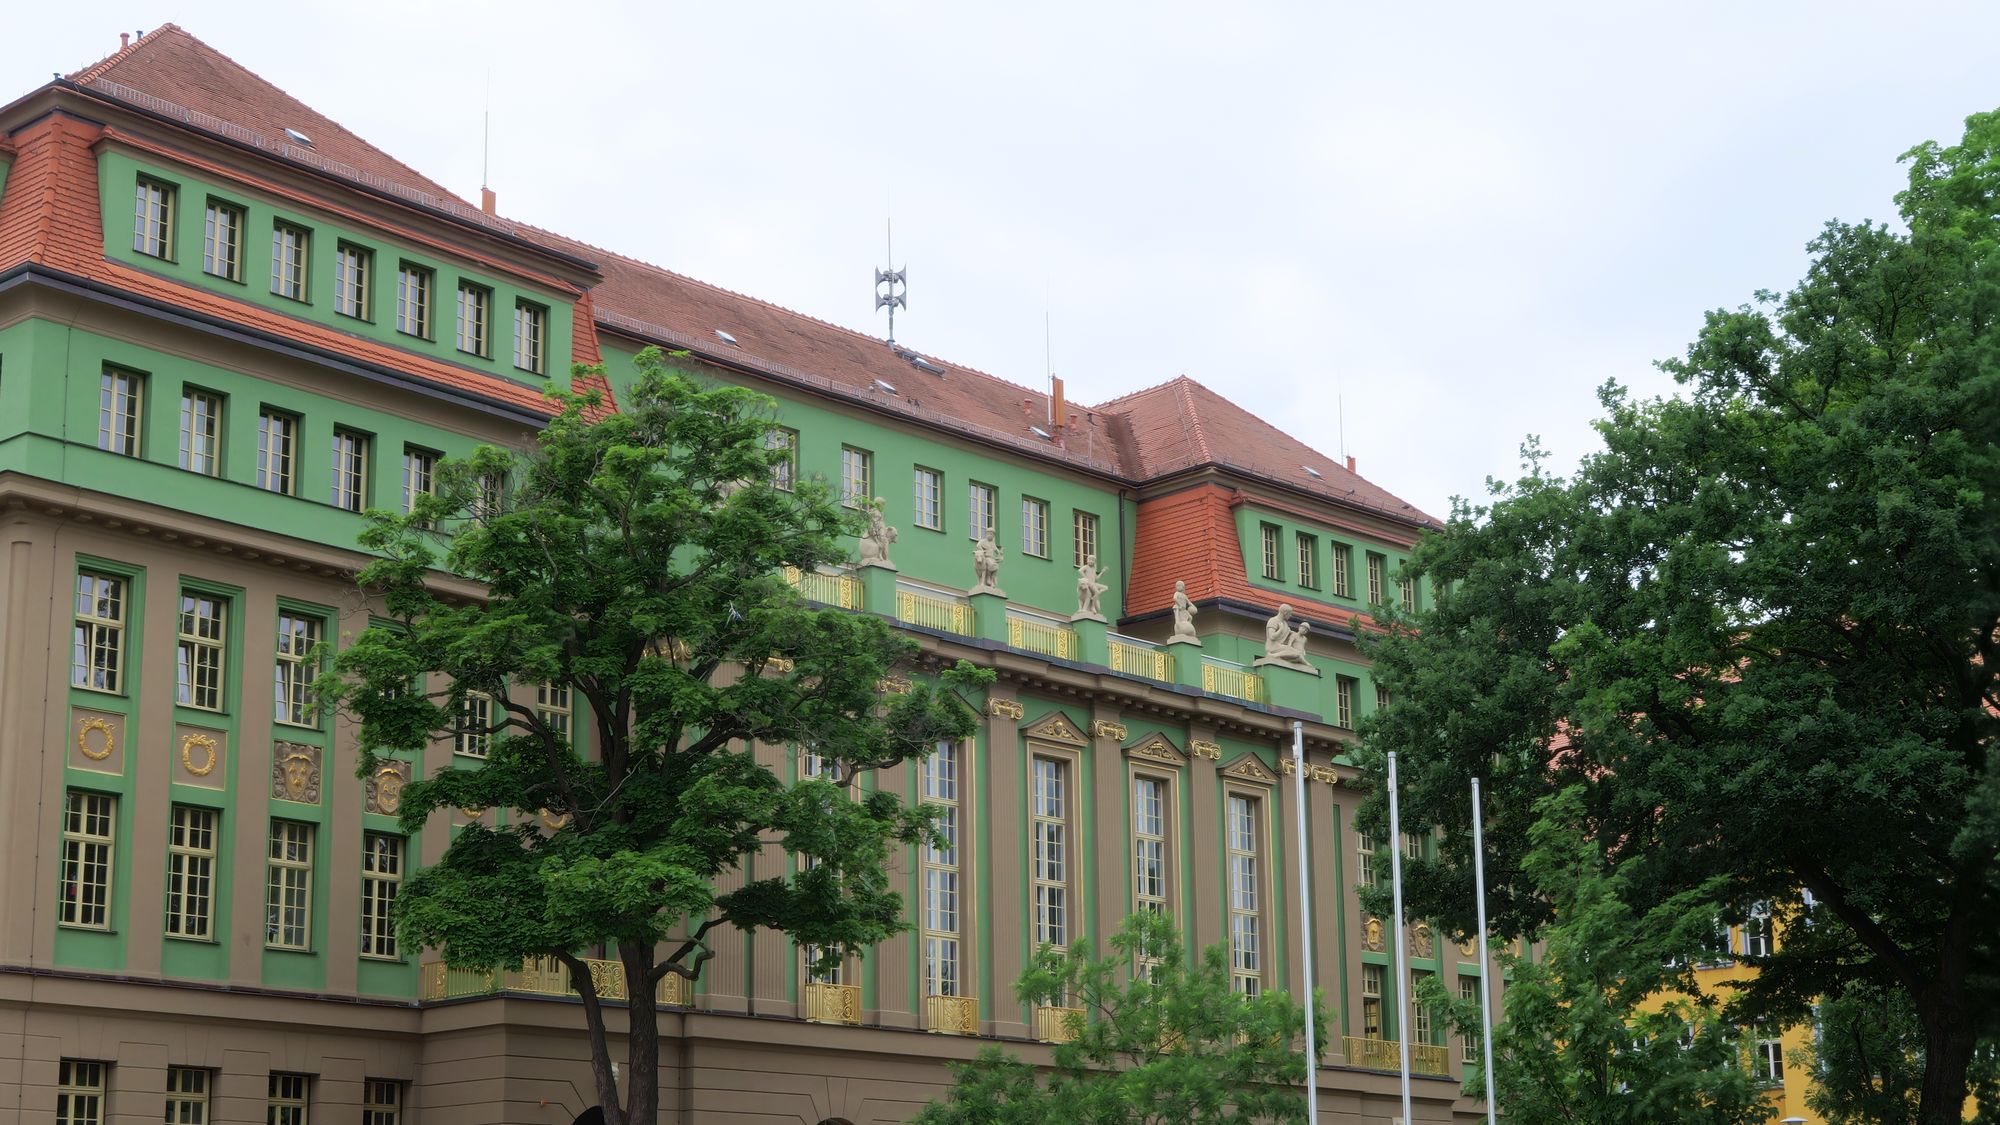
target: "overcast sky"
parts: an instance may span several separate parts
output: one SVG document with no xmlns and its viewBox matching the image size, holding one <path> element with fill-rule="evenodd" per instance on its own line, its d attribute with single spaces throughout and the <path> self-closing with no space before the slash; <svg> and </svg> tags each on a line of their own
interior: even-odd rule
<svg viewBox="0 0 2000 1125">
<path fill-rule="evenodd" d="M 1073 400 L 1096 402 L 1182 374 L 1201 379 L 1433 514 L 1516 469 L 1521 438 L 1538 433 L 1564 467 L 1595 446 L 1596 386 L 1612 378 L 1650 394 L 1670 389 L 1652 361 L 1684 351 L 1705 312 L 1796 281 L 1808 241 L 1828 218 L 1892 220 L 1902 152 L 1924 139 L 1957 140 L 1966 114 L 2000 106 L 2000 2 L 1713 0 L 1395 4 L 760 2 L 714 3 L 142 3 L 96 0 L 86 5 L 30 4 L 9 13 L 0 65 L 2 101 L 115 50 L 117 33 L 172 20 L 376 144 L 475 201 L 481 180 L 481 114 L 491 101 L 491 177 L 502 213 L 878 336 L 869 271 L 885 262 L 884 217 L 895 218 L 895 262 L 911 274 L 899 340 L 948 360 L 1040 387 L 1046 347 Z"/>
</svg>

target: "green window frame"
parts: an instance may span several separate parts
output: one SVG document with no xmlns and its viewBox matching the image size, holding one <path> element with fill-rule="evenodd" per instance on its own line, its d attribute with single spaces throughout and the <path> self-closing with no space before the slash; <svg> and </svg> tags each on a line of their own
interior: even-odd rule
<svg viewBox="0 0 2000 1125">
<path fill-rule="evenodd" d="M 206 203 L 204 225 L 203 270 L 208 275 L 239 283 L 243 281 L 244 234 L 247 215 L 242 208 L 211 197 Z"/>
<path fill-rule="evenodd" d="M 308 287 L 311 233 L 307 228 L 279 220 L 273 223 L 271 293 L 288 299 L 303 302 L 308 301 Z"/>
<path fill-rule="evenodd" d="M 342 240 L 336 246 L 334 285 L 334 305 L 336 313 L 355 319 L 370 321 L 373 292 L 373 252 L 367 248 Z"/>
<path fill-rule="evenodd" d="M 174 233 L 176 214 L 177 190 L 174 185 L 152 177 L 142 176 L 137 179 L 133 248 L 136 253 L 168 261 L 173 260 L 175 247 Z"/>
</svg>

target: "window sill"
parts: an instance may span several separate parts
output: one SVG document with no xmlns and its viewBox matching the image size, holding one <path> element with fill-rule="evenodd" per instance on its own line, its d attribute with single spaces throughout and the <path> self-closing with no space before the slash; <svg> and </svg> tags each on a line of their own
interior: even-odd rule
<svg viewBox="0 0 2000 1125">
<path fill-rule="evenodd" d="M 220 947 L 223 943 L 218 939 L 211 937 L 205 938 L 171 934 L 162 934 L 163 940 L 182 944 L 215 947 Z"/>
<path fill-rule="evenodd" d="M 310 956 L 317 956 L 317 951 L 311 948 L 289 947 L 272 945 L 267 942 L 264 948 L 265 952 L 270 952 Z"/>
</svg>

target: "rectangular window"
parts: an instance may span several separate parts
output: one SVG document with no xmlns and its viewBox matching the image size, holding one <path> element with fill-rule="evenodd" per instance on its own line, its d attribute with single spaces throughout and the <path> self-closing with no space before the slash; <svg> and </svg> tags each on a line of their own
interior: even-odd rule
<svg viewBox="0 0 2000 1125">
<path fill-rule="evenodd" d="M 1336 706 L 1335 725 L 1344 729 L 1353 729 L 1355 718 L 1354 712 L 1357 683 L 1355 678 L 1344 676 L 1336 676 Z"/>
<path fill-rule="evenodd" d="M 1035 942 L 1065 946 L 1070 942 L 1067 849 L 1067 762 L 1036 755 L 1032 760 L 1032 876 Z"/>
<path fill-rule="evenodd" d="M 219 476 L 220 436 L 222 420 L 222 401 L 220 396 L 187 387 L 182 394 L 178 462 L 180 468 L 207 476 Z"/>
<path fill-rule="evenodd" d="M 1098 554 L 1098 516 L 1082 511 L 1073 511 L 1074 565 L 1079 568 L 1090 562 L 1095 565 L 1094 559 Z"/>
<path fill-rule="evenodd" d="M 1140 910 L 1163 914 L 1169 910 L 1169 843 L 1167 832 L 1168 782 L 1158 777 L 1139 775 L 1134 778 L 1132 815 L 1134 847 L 1134 898 Z"/>
<path fill-rule="evenodd" d="M 923 844 L 923 930 L 926 995 L 963 996 L 960 837 L 963 825 L 961 784 L 964 774 L 964 748 L 958 743 L 940 742 L 922 766 L 923 802 L 940 810 L 934 826 L 940 838 L 939 844 Z"/>
<path fill-rule="evenodd" d="M 295 1073 L 271 1072 L 269 1076 L 267 1110 L 267 1125 L 308 1125 L 309 1076 Z"/>
<path fill-rule="evenodd" d="M 245 218 L 240 208 L 211 199 L 207 203 L 205 219 L 203 269 L 206 274 L 233 281 L 242 281 L 242 258 Z"/>
<path fill-rule="evenodd" d="M 1423 851 L 1424 839 L 1422 835 L 1406 832 L 1403 836 L 1403 852 L 1406 859 L 1420 861 L 1423 857 Z"/>
<path fill-rule="evenodd" d="M 850 506 L 858 506 L 869 503 L 872 498 L 872 454 L 868 451 L 843 445 L 841 453 L 841 501 Z"/>
<path fill-rule="evenodd" d="M 467 691 L 454 717 L 453 732 L 453 749 L 456 754 L 480 758 L 486 758 L 490 752 L 493 703 L 491 696 L 483 692 Z"/>
<path fill-rule="evenodd" d="M 314 826 L 308 823 L 273 819 L 270 826 L 267 872 L 267 948 L 305 950 L 310 949 L 310 915 L 312 888 L 312 855 Z"/>
<path fill-rule="evenodd" d="M 312 654 L 322 636 L 323 622 L 317 618 L 281 611 L 278 620 L 275 660 L 275 722 L 288 725 L 314 727 L 318 725 L 318 717 L 312 698 L 311 685 L 319 670 Z"/>
<path fill-rule="evenodd" d="M 565 739 L 570 736 L 573 718 L 573 698 L 571 686 L 567 684 L 544 683 L 537 686 L 536 714 L 544 725 Z"/>
<path fill-rule="evenodd" d="M 1401 607 L 1404 612 L 1415 613 L 1417 606 L 1415 584 L 1411 579 L 1404 578 L 1398 580 Z"/>
<path fill-rule="evenodd" d="M 127 584 L 124 578 L 79 570 L 76 580 L 72 686 L 114 693 L 122 691 L 123 646 L 127 609 Z"/>
<path fill-rule="evenodd" d="M 943 530 L 941 499 L 943 478 L 941 472 L 918 466 L 914 471 L 914 520 L 917 526 L 935 530 Z"/>
<path fill-rule="evenodd" d="M 184 805 L 173 805 L 170 822 L 165 934 L 176 937 L 208 939 L 212 931 L 218 812 L 214 809 Z"/>
<path fill-rule="evenodd" d="M 224 708 L 222 691 L 225 649 L 226 600 L 217 597 L 183 590 L 180 597 L 177 658 L 177 701 L 180 705 L 208 711 L 220 711 Z"/>
<path fill-rule="evenodd" d="M 372 296 L 372 253 L 366 249 L 344 242 L 337 244 L 334 285 L 335 310 L 345 316 L 365 320 L 369 319 Z"/>
<path fill-rule="evenodd" d="M 1357 871 L 1359 883 L 1364 886 L 1378 885 L 1379 877 L 1376 860 L 1384 845 L 1379 833 L 1367 833 L 1357 830 L 1355 834 L 1357 857 Z"/>
<path fill-rule="evenodd" d="M 403 1085 L 399 1081 L 369 1078 L 365 1081 L 361 1125 L 402 1125 Z"/>
<path fill-rule="evenodd" d="M 988 534 L 997 534 L 996 518 L 997 514 L 997 492 L 992 486 L 972 482 L 969 486 L 969 537 L 976 540 Z"/>
<path fill-rule="evenodd" d="M 434 495 L 436 490 L 435 474 L 438 457 L 434 452 L 406 446 L 403 458 L 403 512 L 414 512 L 420 497 Z"/>
<path fill-rule="evenodd" d="M 1753 1059 L 1753 1079 L 1761 1083 L 1776 1085 L 1784 1082 L 1783 1048 L 1779 1038 L 1759 1038 L 1755 1044 Z"/>
<path fill-rule="evenodd" d="M 1382 1040 L 1385 1034 L 1384 1019 L 1384 994 L 1385 972 L 1383 966 L 1363 963 L 1361 973 L 1362 1011 L 1362 1028 L 1365 1039 Z"/>
<path fill-rule="evenodd" d="M 1483 1065 L 1482 1038 L 1474 1035 L 1461 1035 L 1461 1062 L 1469 1067 Z M 1458 979 L 1458 997 L 1463 1004 L 1476 1005 L 1480 1002 L 1480 978 L 1461 975 Z"/>
<path fill-rule="evenodd" d="M 332 501 L 335 507 L 358 513 L 363 510 L 367 501 L 367 471 L 369 440 L 365 435 L 346 430 L 336 429 L 333 436 L 332 455 Z"/>
<path fill-rule="evenodd" d="M 1281 533 L 1279 528 L 1268 524 L 1260 525 L 1262 562 L 1262 576 L 1268 580 L 1282 581 L 1281 558 Z"/>
<path fill-rule="evenodd" d="M 279 222 L 274 225 L 272 259 L 272 281 L 271 290 L 274 294 L 298 301 L 307 301 L 308 262 L 310 241 L 310 233 L 302 228 Z"/>
<path fill-rule="evenodd" d="M 1331 591 L 1334 595 L 1345 598 L 1351 596 L 1350 578 L 1351 574 L 1351 550 L 1346 544 L 1335 542 L 1330 544 Z"/>
<path fill-rule="evenodd" d="M 1769 903 L 1760 902 L 1752 905 L 1742 927 L 1742 947 L 1744 955 L 1755 957 L 1770 956 L 1773 951 L 1772 930 Z"/>
<path fill-rule="evenodd" d="M 403 261 L 398 268 L 397 310 L 396 329 L 401 333 L 425 339 L 432 337 L 432 318 L 434 273 L 427 269 Z"/>
<path fill-rule="evenodd" d="M 1023 551 L 1032 557 L 1049 558 L 1048 531 L 1049 506 L 1046 501 L 1024 497 L 1022 506 L 1023 518 Z"/>
<path fill-rule="evenodd" d="M 166 1080 L 165 1125 L 208 1125 L 211 1073 L 204 1069 L 184 1067 L 169 1067 Z"/>
<path fill-rule="evenodd" d="M 1307 588 L 1317 589 L 1319 585 L 1317 566 L 1317 542 L 1315 537 L 1302 533 L 1296 533 L 1296 551 L 1298 584 Z"/>
<path fill-rule="evenodd" d="M 137 180 L 135 228 L 133 249 L 138 253 L 162 259 L 170 259 L 173 254 L 173 230 L 176 193 L 174 187 L 143 177 Z"/>
<path fill-rule="evenodd" d="M 143 375 L 107 367 L 101 371 L 98 439 L 98 448 L 121 456 L 138 457 L 141 451 L 141 424 L 143 404 Z"/>
<path fill-rule="evenodd" d="M 361 931 L 359 953 L 363 958 L 398 959 L 399 955 L 392 909 L 400 891 L 405 843 L 404 836 L 367 831 L 364 835 L 362 867 Z"/>
<path fill-rule="evenodd" d="M 457 291 L 457 324 L 456 345 L 459 351 L 485 357 L 490 356 L 491 291 L 467 281 L 460 281 Z"/>
<path fill-rule="evenodd" d="M 1439 1045 L 1441 1038 L 1431 1005 L 1420 998 L 1420 985 L 1435 974 L 1428 970 L 1412 969 L 1411 974 L 1411 1041 L 1416 1044 Z"/>
<path fill-rule="evenodd" d="M 483 521 L 492 519 L 504 513 L 507 494 L 507 475 L 501 471 L 481 474 L 479 491 L 474 503 L 472 513 L 474 518 Z"/>
<path fill-rule="evenodd" d="M 258 457 L 255 483 L 259 489 L 288 495 L 296 494 L 296 458 L 299 423 L 295 416 L 267 409 L 260 412 Z"/>
<path fill-rule="evenodd" d="M 773 487 L 779 490 L 789 492 L 794 490 L 797 478 L 798 446 L 798 431 L 780 427 L 773 427 L 766 433 L 766 448 L 775 453 L 771 467 L 771 476 Z"/>
<path fill-rule="evenodd" d="M 1378 554 L 1369 551 L 1366 556 L 1367 586 L 1367 600 L 1370 605 L 1384 605 L 1385 573 L 1386 559 Z"/>
<path fill-rule="evenodd" d="M 68 793 L 64 823 L 59 922 L 65 926 L 98 929 L 109 929 L 109 904 L 111 891 L 116 798 L 110 795 L 71 789 Z"/>
<path fill-rule="evenodd" d="M 541 306 L 524 301 L 517 301 L 514 314 L 514 367 L 535 374 L 545 374 L 547 369 L 546 342 L 548 311 Z"/>
<path fill-rule="evenodd" d="M 105 1120 L 105 1073 L 108 1065 L 102 1062 L 62 1059 L 59 1066 L 55 1119 L 56 1125 L 102 1125 Z"/>
<path fill-rule="evenodd" d="M 1236 992 L 1256 996 L 1263 982 L 1259 869 L 1260 815 L 1259 802 L 1253 798 L 1232 794 L 1227 797 L 1227 841 L 1232 978 Z"/>
<path fill-rule="evenodd" d="M 1390 701 L 1390 696 L 1388 690 L 1378 683 L 1375 687 L 1375 707 L 1378 712 L 1388 708 Z"/>
</svg>

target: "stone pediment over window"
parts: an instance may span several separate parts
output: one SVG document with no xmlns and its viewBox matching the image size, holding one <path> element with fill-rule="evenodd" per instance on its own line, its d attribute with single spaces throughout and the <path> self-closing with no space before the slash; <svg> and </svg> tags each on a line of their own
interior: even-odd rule
<svg viewBox="0 0 2000 1125">
<path fill-rule="evenodd" d="M 1235 779 L 1265 785 L 1274 785 L 1278 780 L 1277 776 L 1253 754 L 1246 753 L 1221 769 L 1222 775 Z"/>
<path fill-rule="evenodd" d="M 1186 758 L 1164 734 L 1153 733 L 1126 747 L 1124 752 L 1130 757 L 1177 766 L 1185 766 Z"/>
<path fill-rule="evenodd" d="M 1081 748 L 1088 745 L 1088 739 L 1061 711 L 1054 711 L 1022 729 L 1021 733 L 1027 737 Z"/>
</svg>

